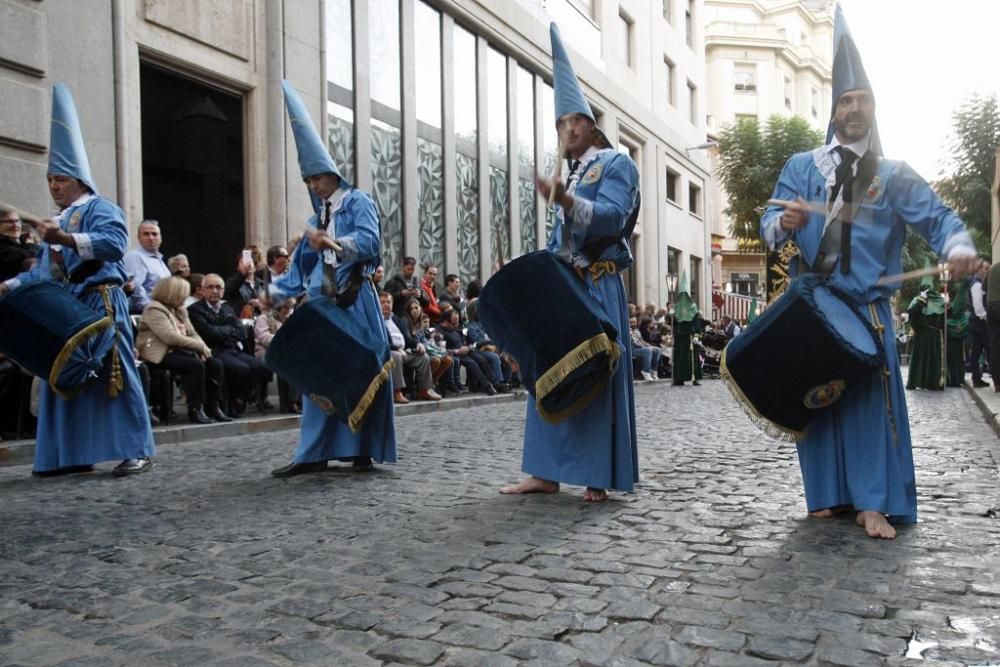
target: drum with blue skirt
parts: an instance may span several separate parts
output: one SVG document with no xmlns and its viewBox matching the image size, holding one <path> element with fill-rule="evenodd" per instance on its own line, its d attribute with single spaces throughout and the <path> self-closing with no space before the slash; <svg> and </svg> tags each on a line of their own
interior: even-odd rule
<svg viewBox="0 0 1000 667">
<path fill-rule="evenodd" d="M 387 382 L 392 362 L 386 342 L 329 297 L 321 296 L 310 300 L 296 309 L 271 340 L 265 355 L 265 364 L 318 405 L 325 413 L 345 423 L 354 432 L 359 432 L 375 397 Z"/>
<path fill-rule="evenodd" d="M 797 441 L 804 437 L 807 427 L 819 412 L 834 404 L 852 385 L 882 369 L 885 364 L 885 354 L 880 335 L 868 320 L 857 311 L 846 295 L 831 287 L 817 274 L 807 274 L 793 281 L 781 296 L 726 346 L 722 355 L 721 374 L 733 394 L 755 424 L 770 435 L 789 441 Z"/>
<path fill-rule="evenodd" d="M 106 374 L 106 358 L 116 343 L 116 331 L 113 319 L 105 313 L 100 313 L 75 298 L 62 284 L 51 281 L 35 281 L 23 284 L 12 290 L 0 300 L 0 351 L 31 373 L 47 380 L 54 392 L 64 398 L 69 398 Z"/>
<path fill-rule="evenodd" d="M 484 285 L 479 302 L 480 323 L 500 349 L 514 357 L 519 365 L 522 382 L 533 397 L 540 417 L 550 423 L 557 423 L 579 412 L 601 393 L 614 372 L 621 353 L 616 326 L 601 309 L 581 278 L 566 261 L 547 251 L 538 251 L 520 257 L 507 264 Z"/>
</svg>

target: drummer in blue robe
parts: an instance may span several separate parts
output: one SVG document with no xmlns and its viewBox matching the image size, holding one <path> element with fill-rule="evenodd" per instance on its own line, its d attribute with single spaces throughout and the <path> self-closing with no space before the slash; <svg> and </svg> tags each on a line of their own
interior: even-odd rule
<svg viewBox="0 0 1000 667">
<path fill-rule="evenodd" d="M 557 184 L 538 178 L 537 189 L 547 201 L 555 186 L 555 221 L 546 249 L 560 256 L 581 272 L 590 295 L 619 331 L 617 343 L 623 347 L 620 359 L 631 360 L 627 302 L 620 273 L 633 263 L 626 229 L 639 202 L 637 167 L 629 156 L 615 151 L 597 125 L 577 80 L 555 24 L 549 28 L 552 47 L 556 122 L 560 143 L 568 162 L 565 179 Z M 522 468 L 530 477 L 517 484 L 499 489 L 505 494 L 557 492 L 561 483 L 585 486 L 584 501 L 606 501 L 608 489 L 631 491 L 638 478 L 634 399 L 630 363 L 619 363 L 606 389 L 580 413 L 554 425 L 541 418 L 533 402 L 528 400 Z"/>
<path fill-rule="evenodd" d="M 975 250 L 969 234 L 959 217 L 943 203 L 920 176 L 904 162 L 883 158 L 875 117 L 874 95 L 839 6 L 835 19 L 832 114 L 826 145 L 809 152 L 795 155 L 785 164 L 772 197 L 793 202 L 786 207 L 770 206 L 761 217 L 761 235 L 772 250 L 791 238 L 801 251 L 798 270 L 828 274 L 828 283 L 842 290 L 882 336 L 887 362 L 885 370 L 849 389 L 838 402 L 815 418 L 797 447 L 810 517 L 826 518 L 850 510 L 870 537 L 894 539 L 894 524 L 913 524 L 917 518 L 917 501 L 907 410 L 892 325 L 890 297 L 900 284 L 878 285 L 879 278 L 901 274 L 901 251 L 906 233 L 919 233 L 958 274 L 974 270 Z M 854 207 L 853 224 L 836 224 L 838 213 Z"/>
<path fill-rule="evenodd" d="M 371 278 L 380 261 L 379 225 L 374 202 L 368 194 L 354 188 L 344 180 L 315 128 L 304 104 L 295 90 L 286 80 L 283 84 L 286 106 L 296 143 L 301 174 L 308 187 L 316 213 L 307 221 L 307 233 L 295 249 L 287 272 L 274 280 L 269 287 L 270 299 L 276 302 L 305 293 L 312 297 L 342 295 L 349 290 L 357 290 L 356 299 L 346 310 L 388 346 L 384 322 Z M 328 460 L 351 461 L 355 470 L 370 470 L 373 463 L 395 463 L 396 447 L 391 385 L 377 393 L 359 432 L 355 433 L 346 424 L 327 414 L 312 400 L 304 397 L 300 441 L 291 463 L 271 472 L 277 478 L 326 470 Z M 308 350 L 303 350 L 303 358 L 308 359 Z M 333 242 L 342 249 L 335 251 Z"/>
<path fill-rule="evenodd" d="M 36 230 L 43 241 L 42 259 L 34 268 L 0 284 L 0 295 L 29 281 L 52 280 L 56 252 L 61 254 L 71 295 L 103 316 L 112 317 L 117 338 L 106 365 L 106 374 L 72 398 L 59 397 L 47 383 L 41 390 L 33 474 L 43 476 L 93 471 L 93 464 L 109 460 L 122 460 L 112 473 L 121 477 L 151 469 L 154 444 L 147 407 L 134 358 L 132 326 L 128 314 L 128 300 L 121 287 L 127 279 L 122 260 L 128 244 L 128 232 L 123 211 L 116 204 L 100 196 L 90 170 L 76 109 L 68 87 L 57 82 L 54 86 L 48 173 L 49 192 L 60 211 L 56 219 L 41 221 Z"/>
</svg>

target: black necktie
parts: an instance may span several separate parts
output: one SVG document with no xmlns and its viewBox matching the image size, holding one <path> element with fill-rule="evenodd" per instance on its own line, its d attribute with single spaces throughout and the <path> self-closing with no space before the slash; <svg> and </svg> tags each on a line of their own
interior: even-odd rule
<svg viewBox="0 0 1000 667">
<path fill-rule="evenodd" d="M 569 162 L 570 170 L 567 178 L 567 182 L 573 175 L 580 166 L 580 160 L 572 160 L 572 158 Z"/>
<path fill-rule="evenodd" d="M 859 156 L 852 151 L 842 146 L 838 146 L 834 149 L 840 156 L 841 160 L 835 171 L 835 183 L 831 193 L 831 202 L 836 199 L 838 192 L 842 192 L 843 206 L 850 212 L 852 201 L 852 191 L 854 178 L 853 167 Z M 841 236 L 840 267 L 841 273 L 846 275 L 850 272 L 851 254 L 851 219 L 853 215 L 849 212 L 846 219 L 841 216 L 844 221 Z"/>
<path fill-rule="evenodd" d="M 325 262 L 321 257 L 323 272 L 323 293 L 331 297 L 337 294 L 336 268 Z M 331 221 L 331 202 L 328 200 L 324 200 L 324 214 L 320 226 L 320 230 L 327 231 Z M 324 250 L 323 255 L 327 252 L 334 252 L 331 250 Z"/>
</svg>

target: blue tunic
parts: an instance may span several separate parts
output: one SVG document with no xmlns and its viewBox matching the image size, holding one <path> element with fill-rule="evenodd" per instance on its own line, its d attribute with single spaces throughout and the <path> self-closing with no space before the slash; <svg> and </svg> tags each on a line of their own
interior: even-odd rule
<svg viewBox="0 0 1000 667">
<path fill-rule="evenodd" d="M 293 459 L 294 464 L 358 457 L 370 457 L 377 463 L 396 462 L 396 449 L 391 379 L 376 396 L 359 433 L 353 433 L 346 424 L 325 414 L 311 399 L 304 397 L 300 441 Z M 370 276 L 379 262 L 380 252 L 379 226 L 374 202 L 368 194 L 351 188 L 343 197 L 338 208 L 332 211 L 333 220 L 328 231 L 343 248 L 336 270 L 338 286 L 346 286 L 355 263 L 362 263 L 365 276 Z M 297 296 L 305 292 L 312 298 L 322 295 L 323 279 L 323 261 L 320 253 L 310 247 L 308 240 L 304 237 L 293 253 L 288 271 L 270 284 L 271 293 L 278 299 Z M 388 345 L 384 321 L 375 291 L 370 281 L 365 279 L 356 301 L 347 311 Z M 317 228 L 318 217 L 314 215 L 307 223 L 310 227 Z"/>
<path fill-rule="evenodd" d="M 852 298 L 859 313 L 882 330 L 887 362 L 886 373 L 875 375 L 847 391 L 835 405 L 820 414 L 808 427 L 807 435 L 797 446 L 809 512 L 849 504 L 856 510 L 878 511 L 888 516 L 891 523 L 915 523 L 917 516 L 915 480 L 906 404 L 892 324 L 889 297 L 900 285 L 876 285 L 881 276 L 901 274 L 901 249 L 908 229 L 922 235 L 942 257 L 948 257 L 955 249 L 971 255 L 975 250 L 960 218 L 944 204 L 919 175 L 903 162 L 882 159 L 857 211 L 851 234 L 851 269 L 848 275 L 841 274 L 839 260 L 828 280 Z M 836 178 L 827 146 L 793 156 L 784 167 L 772 197 L 790 201 L 799 196 L 808 201 L 825 201 Z M 761 220 L 761 233 L 771 249 L 793 237 L 805 262 L 812 266 L 818 253 L 826 217 L 812 212 L 805 227 L 790 235 L 780 228 L 781 207 L 767 208 Z"/>
<path fill-rule="evenodd" d="M 631 491 L 638 478 L 638 464 L 627 303 L 622 280 L 618 273 L 606 274 L 595 282 L 585 273 L 589 293 L 619 329 L 618 343 L 622 350 L 616 370 L 604 392 L 590 403 L 584 411 L 557 424 L 546 423 L 538 414 L 533 401 L 527 402 L 522 470 L 529 475 L 548 480 L 596 488 Z M 637 201 L 639 171 L 629 157 L 609 149 L 588 152 L 568 186 L 576 201 L 571 216 L 566 216 L 560 206 L 547 247 L 548 251 L 559 254 L 580 266 L 588 264 L 578 249 L 598 238 L 620 235 Z M 613 261 L 619 272 L 632 264 L 631 251 L 624 239 L 602 252 L 600 259 Z"/>
<path fill-rule="evenodd" d="M 70 286 L 72 295 L 102 315 L 107 313 L 101 292 L 90 288 L 104 284 L 114 285 L 109 290 L 117 333 L 117 349 L 124 381 L 122 392 L 115 398 L 109 397 L 107 379 L 90 386 L 74 398 L 67 400 L 56 396 L 47 383 L 43 384 L 40 399 L 34 470 L 41 471 L 129 458 L 151 457 L 154 453 L 154 444 L 145 397 L 135 363 L 132 327 L 128 312 L 127 298 L 120 287 L 126 279 L 122 261 L 127 245 L 128 234 L 123 211 L 108 200 L 95 195 L 80 199 L 62 212 L 59 219 L 62 230 L 74 235 L 78 248 L 62 247 L 65 270 L 70 274 L 86 260 L 104 260 L 102 267 L 82 284 Z M 43 243 L 42 261 L 31 270 L 16 277 L 18 283 L 36 280 L 51 280 L 51 247 Z"/>
</svg>

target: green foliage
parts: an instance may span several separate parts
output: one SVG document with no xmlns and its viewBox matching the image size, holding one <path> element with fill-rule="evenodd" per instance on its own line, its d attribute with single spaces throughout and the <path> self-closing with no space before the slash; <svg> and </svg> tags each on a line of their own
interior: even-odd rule
<svg viewBox="0 0 1000 667">
<path fill-rule="evenodd" d="M 719 177 L 726 192 L 728 205 L 724 213 L 731 218 L 730 235 L 738 239 L 759 239 L 760 209 L 770 196 L 786 161 L 795 153 L 811 150 L 823 143 L 823 135 L 810 127 L 806 120 L 798 116 L 788 117 L 773 114 L 762 127 L 756 118 L 740 120 L 724 128 L 719 136 Z"/>
<path fill-rule="evenodd" d="M 953 114 L 953 138 L 951 148 L 951 158 L 955 168 L 953 174 L 936 183 L 936 189 L 944 200 L 958 213 L 969 229 L 978 250 L 986 256 L 990 257 L 991 203 L 991 188 L 994 176 L 996 150 L 1000 145 L 1000 104 L 995 94 L 991 96 L 974 95 L 964 102 Z"/>
</svg>

